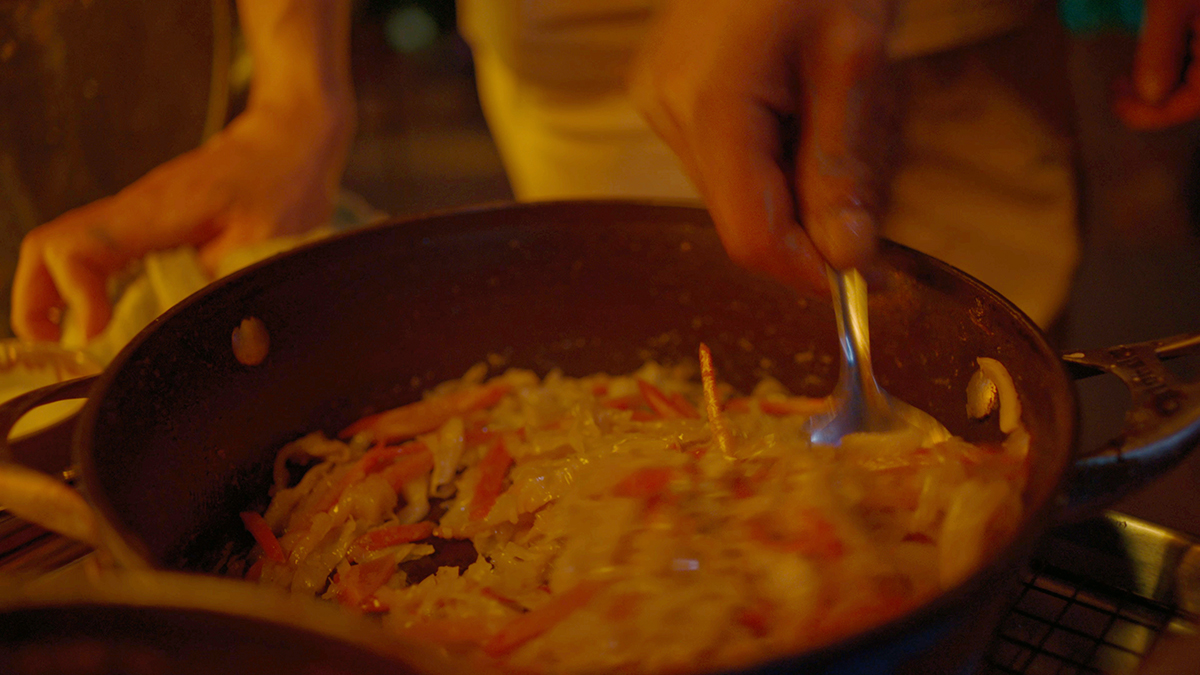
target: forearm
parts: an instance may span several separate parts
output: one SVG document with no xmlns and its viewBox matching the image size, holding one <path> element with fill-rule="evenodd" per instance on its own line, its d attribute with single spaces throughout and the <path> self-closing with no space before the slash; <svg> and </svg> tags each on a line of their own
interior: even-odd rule
<svg viewBox="0 0 1200 675">
<path fill-rule="evenodd" d="M 350 0 L 238 0 L 238 10 L 254 69 L 249 105 L 253 108 L 261 106 L 289 110 L 303 107 L 311 113 L 322 113 L 350 121 L 353 115 L 354 99 L 349 60 Z"/>
</svg>

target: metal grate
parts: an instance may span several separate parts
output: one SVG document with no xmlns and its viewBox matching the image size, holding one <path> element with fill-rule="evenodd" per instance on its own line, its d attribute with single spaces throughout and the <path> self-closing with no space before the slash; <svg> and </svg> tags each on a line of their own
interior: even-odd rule
<svg viewBox="0 0 1200 675">
<path fill-rule="evenodd" d="M 10 575 L 23 574 L 42 574 L 56 570 L 87 555 L 92 550 L 89 546 L 68 539 L 26 522 L 0 510 L 0 574 Z"/>
<path fill-rule="evenodd" d="M 1158 637 L 1179 614 L 1175 607 L 1147 599 L 1134 593 L 1036 561 L 1030 575 L 1024 582 L 1018 598 L 1002 622 L 986 654 L 981 675 L 1122 675 L 1134 673 Z"/>
</svg>

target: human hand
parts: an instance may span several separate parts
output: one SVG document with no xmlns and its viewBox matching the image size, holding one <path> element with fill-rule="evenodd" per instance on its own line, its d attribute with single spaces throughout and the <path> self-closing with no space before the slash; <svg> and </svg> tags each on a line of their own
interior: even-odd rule
<svg viewBox="0 0 1200 675">
<path fill-rule="evenodd" d="M 630 93 L 652 127 L 677 154 L 705 200 L 729 255 L 739 264 L 811 290 L 826 288 L 825 263 L 841 268 L 864 265 L 874 251 L 884 187 L 881 170 L 887 156 L 889 94 L 885 74 L 885 40 L 891 12 L 888 0 L 760 0 L 678 0 L 669 4 L 634 67 Z"/>
<path fill-rule="evenodd" d="M 201 262 L 211 269 L 230 250 L 275 236 L 303 232 L 328 220 L 354 131 L 355 103 L 349 68 L 350 0 L 238 0 L 239 20 L 255 67 L 247 109 L 203 146 L 163 164 L 116 195 L 82 206 L 34 229 L 23 240 L 13 284 L 11 325 L 17 336 L 30 340 L 58 340 L 58 321 L 65 307 L 76 313 L 87 340 L 101 333 L 112 313 L 106 293 L 108 277 L 151 251 L 189 244 L 198 246 Z"/>
<path fill-rule="evenodd" d="M 1117 80 L 1114 112 L 1128 127 L 1140 130 L 1159 129 L 1179 124 L 1200 117 L 1200 48 L 1200 0 L 1145 0 L 1142 26 L 1135 54 L 1131 77 Z M 1189 63 L 1189 41 L 1191 51 Z"/>
<path fill-rule="evenodd" d="M 188 244 L 198 246 L 201 261 L 211 270 L 230 250 L 275 236 L 306 231 L 327 221 L 340 179 L 353 126 L 348 111 L 307 107 L 290 110 L 265 105 L 249 108 L 205 145 L 165 163 L 115 195 L 75 209 L 31 231 L 23 240 L 13 285 L 12 328 L 19 337 L 31 340 L 58 340 L 59 330 L 56 320 L 65 307 L 75 314 L 89 339 L 102 331 L 109 321 L 111 309 L 107 295 L 107 279 L 150 251 Z"/>
</svg>

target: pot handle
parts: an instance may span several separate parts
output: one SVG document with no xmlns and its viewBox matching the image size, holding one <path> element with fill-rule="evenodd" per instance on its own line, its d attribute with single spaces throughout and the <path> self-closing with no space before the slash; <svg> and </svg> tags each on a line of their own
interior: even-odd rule
<svg viewBox="0 0 1200 675">
<path fill-rule="evenodd" d="M 1200 332 L 1129 345 L 1067 353 L 1062 356 L 1070 373 L 1078 379 L 1101 373 L 1110 373 L 1120 378 L 1130 390 L 1131 400 L 1121 432 L 1094 452 L 1076 460 L 1068 480 L 1061 517 L 1067 523 L 1089 516 L 1162 475 L 1179 463 L 1200 441 L 1200 382 L 1183 382 L 1164 366 L 1163 360 L 1190 354 L 1200 354 Z"/>
<path fill-rule="evenodd" d="M 85 398 L 97 377 L 87 376 L 54 384 L 22 394 L 0 406 L 0 506 L 18 517 L 81 542 L 96 546 L 99 540 L 95 515 L 80 493 L 62 480 L 15 462 L 8 440 L 9 433 L 20 418 L 28 412 L 42 405 L 62 400 Z"/>
</svg>

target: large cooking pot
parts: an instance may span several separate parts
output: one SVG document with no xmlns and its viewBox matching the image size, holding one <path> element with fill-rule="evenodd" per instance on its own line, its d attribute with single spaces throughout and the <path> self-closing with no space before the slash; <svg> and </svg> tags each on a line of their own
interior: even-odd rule
<svg viewBox="0 0 1200 675">
<path fill-rule="evenodd" d="M 254 673 L 258 675 L 293 675 L 304 672 L 325 675 L 362 675 L 382 672 L 396 675 L 448 673 L 446 661 L 428 647 L 383 635 L 379 624 L 349 616 L 326 603 L 307 602 L 283 592 L 224 579 L 176 573 L 111 570 L 97 580 L 80 568 L 24 583 L 0 577 L 0 672 L 11 675 L 205 675 L 216 673 Z"/>
<path fill-rule="evenodd" d="M 481 208 L 387 224 L 309 245 L 236 274 L 181 303 L 138 335 L 92 385 L 75 430 L 72 450 L 80 487 L 96 516 L 99 544 L 122 565 L 204 571 L 242 531 L 237 512 L 264 501 L 274 452 L 283 444 L 315 428 L 333 433 L 364 414 L 408 402 L 439 381 L 455 378 L 489 355 L 543 373 L 558 367 L 570 375 L 629 372 L 648 359 L 693 361 L 701 340 L 710 346 L 720 376 L 744 390 L 768 373 L 798 393 L 822 396 L 832 388 L 838 364 L 832 308 L 744 271 L 727 260 L 705 211 L 693 207 L 612 202 L 567 202 Z M 973 441 L 999 438 L 994 420 L 973 421 L 965 414 L 964 393 L 978 356 L 999 358 L 1013 375 L 1031 437 L 1032 468 L 1021 531 L 989 563 L 957 587 L 900 619 L 825 648 L 764 665 L 768 669 L 870 672 L 955 672 L 972 664 L 1004 601 L 1003 590 L 1048 524 L 1096 509 L 1165 470 L 1194 445 L 1200 435 L 1200 391 L 1176 383 L 1156 357 L 1196 348 L 1197 336 L 1066 356 L 1075 370 L 1117 372 L 1134 388 L 1129 428 L 1101 453 L 1082 458 L 1076 452 L 1076 398 L 1067 369 L 1031 321 L 997 293 L 947 265 L 901 246 L 884 243 L 870 301 L 873 360 L 884 388 L 934 414 L 953 432 Z M 249 367 L 234 357 L 230 334 L 248 316 L 263 321 L 271 341 L 265 361 Z M 35 393 L 2 412 L 10 417 L 43 396 Z"/>
</svg>

